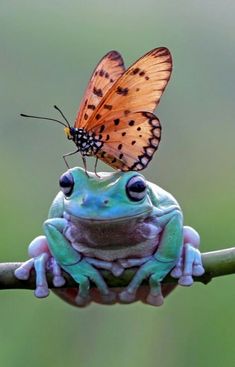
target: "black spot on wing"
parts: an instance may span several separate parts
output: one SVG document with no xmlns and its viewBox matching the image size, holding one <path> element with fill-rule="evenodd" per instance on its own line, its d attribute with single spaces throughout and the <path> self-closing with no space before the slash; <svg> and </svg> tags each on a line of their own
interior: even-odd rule
<svg viewBox="0 0 235 367">
<path fill-rule="evenodd" d="M 99 88 L 98 90 L 95 86 L 93 89 L 93 93 L 97 96 L 99 97 L 103 97 L 103 93 L 101 89 Z"/>
<path fill-rule="evenodd" d="M 106 104 L 104 104 L 104 109 L 111 110 L 112 110 L 112 105 Z"/>
<path fill-rule="evenodd" d="M 102 133 L 104 131 L 105 127 L 105 125 L 101 125 L 99 132 L 100 133 Z"/>
<path fill-rule="evenodd" d="M 118 87 L 116 91 L 116 93 L 120 95 L 125 96 L 128 94 L 129 90 L 126 86 L 126 88 L 123 88 L 119 86 Z"/>
<path fill-rule="evenodd" d="M 140 69 L 141 68 L 136 68 L 132 70 L 131 74 L 134 75 L 138 73 L 139 73 Z"/>
<path fill-rule="evenodd" d="M 96 106 L 95 108 L 95 105 L 91 104 L 88 104 L 87 108 L 93 110 L 95 110 Z"/>
</svg>

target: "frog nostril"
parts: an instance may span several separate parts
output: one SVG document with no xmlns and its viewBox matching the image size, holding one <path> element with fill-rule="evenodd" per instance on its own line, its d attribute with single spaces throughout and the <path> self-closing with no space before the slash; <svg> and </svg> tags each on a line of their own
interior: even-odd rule
<svg viewBox="0 0 235 367">
<path fill-rule="evenodd" d="M 107 200 L 106 198 L 103 202 L 106 206 L 109 202 L 108 198 Z"/>
</svg>

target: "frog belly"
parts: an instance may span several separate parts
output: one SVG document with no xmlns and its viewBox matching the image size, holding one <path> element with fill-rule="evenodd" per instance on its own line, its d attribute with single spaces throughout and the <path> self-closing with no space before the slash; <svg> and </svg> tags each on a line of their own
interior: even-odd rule
<svg viewBox="0 0 235 367">
<path fill-rule="evenodd" d="M 156 251 L 158 245 L 161 228 L 145 220 L 138 218 L 131 218 L 127 223 L 127 220 L 109 221 L 93 221 L 77 219 L 73 219 L 64 232 L 65 237 L 69 240 L 74 248 L 85 256 L 91 257 L 106 261 L 114 261 L 119 259 L 134 258 L 140 258 L 150 256 Z"/>
</svg>

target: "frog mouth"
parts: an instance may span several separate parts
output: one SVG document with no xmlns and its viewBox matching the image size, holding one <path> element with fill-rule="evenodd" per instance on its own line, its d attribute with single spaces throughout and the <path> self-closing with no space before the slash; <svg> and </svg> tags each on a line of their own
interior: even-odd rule
<svg viewBox="0 0 235 367">
<path fill-rule="evenodd" d="M 72 215 L 66 212 L 63 213 L 63 217 L 67 220 L 71 222 L 75 222 L 79 221 L 80 222 L 91 223 L 95 224 L 95 223 L 99 224 L 103 223 L 104 224 L 113 223 L 117 223 L 126 222 L 142 218 L 144 221 L 148 215 L 149 213 L 150 215 L 151 210 L 148 209 L 140 213 L 133 215 L 129 216 L 125 216 L 113 218 L 108 218 L 84 217 L 80 217 Z"/>
</svg>

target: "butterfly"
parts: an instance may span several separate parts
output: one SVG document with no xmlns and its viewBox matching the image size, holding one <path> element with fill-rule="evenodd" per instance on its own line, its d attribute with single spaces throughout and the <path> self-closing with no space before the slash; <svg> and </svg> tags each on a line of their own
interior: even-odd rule
<svg viewBox="0 0 235 367">
<path fill-rule="evenodd" d="M 110 51 L 103 57 L 96 67 L 86 89 L 73 128 L 60 109 L 54 106 L 61 114 L 66 123 L 53 119 L 22 114 L 25 117 L 41 118 L 56 121 L 62 124 L 67 138 L 75 143 L 76 150 L 63 156 L 68 167 L 66 157 L 79 152 L 82 156 L 86 172 L 86 156 L 96 156 L 95 173 L 98 158 L 115 169 L 123 171 L 139 171 L 147 167 L 159 145 L 161 137 L 161 127 L 159 119 L 152 113 L 157 106 L 171 75 L 172 69 L 172 58 L 169 50 L 163 46 L 150 51 L 139 59 L 125 71 L 122 56 L 116 51 Z"/>
</svg>

